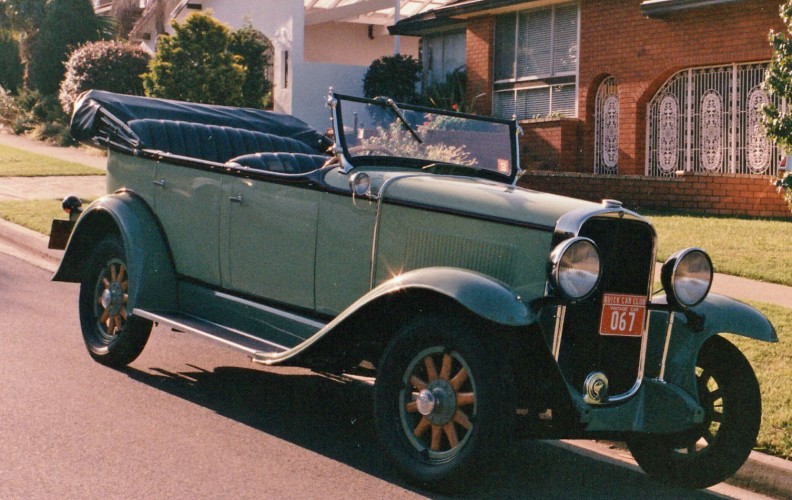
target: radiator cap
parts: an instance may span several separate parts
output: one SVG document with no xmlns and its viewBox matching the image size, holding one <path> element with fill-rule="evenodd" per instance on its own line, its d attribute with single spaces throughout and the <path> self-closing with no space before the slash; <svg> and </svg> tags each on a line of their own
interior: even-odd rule
<svg viewBox="0 0 792 500">
<path fill-rule="evenodd" d="M 602 199 L 602 204 L 604 208 L 613 209 L 622 208 L 623 205 L 621 201 L 616 200 L 612 199 Z"/>
</svg>

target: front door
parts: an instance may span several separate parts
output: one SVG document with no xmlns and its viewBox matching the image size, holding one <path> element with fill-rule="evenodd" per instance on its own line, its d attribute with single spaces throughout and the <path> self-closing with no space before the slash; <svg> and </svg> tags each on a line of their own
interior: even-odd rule
<svg viewBox="0 0 792 500">
<path fill-rule="evenodd" d="M 321 192 L 303 187 L 299 184 L 281 184 L 259 180 L 228 177 L 224 187 L 226 194 L 227 234 L 224 239 L 223 287 L 245 294 L 303 308 L 315 309 L 314 278 L 317 225 Z"/>
</svg>

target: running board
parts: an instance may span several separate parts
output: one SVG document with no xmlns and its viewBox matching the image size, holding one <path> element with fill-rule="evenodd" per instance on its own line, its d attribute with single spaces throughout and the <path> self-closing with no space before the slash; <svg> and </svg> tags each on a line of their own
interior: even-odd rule
<svg viewBox="0 0 792 500">
<path fill-rule="evenodd" d="M 195 334 L 220 343 L 226 346 L 243 352 L 255 359 L 259 359 L 268 355 L 278 354 L 287 351 L 286 347 L 270 342 L 241 331 L 233 329 L 190 315 L 178 312 L 153 312 L 137 308 L 132 311 L 134 315 L 168 327 L 177 331 Z"/>
</svg>

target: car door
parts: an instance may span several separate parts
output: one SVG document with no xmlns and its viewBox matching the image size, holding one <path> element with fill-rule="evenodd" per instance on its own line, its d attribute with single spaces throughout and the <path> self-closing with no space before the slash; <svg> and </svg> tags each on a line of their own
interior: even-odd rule
<svg viewBox="0 0 792 500">
<path fill-rule="evenodd" d="M 259 179 L 250 179 L 228 176 L 225 186 L 226 224 L 223 241 L 223 287 L 243 294 L 302 308 L 313 309 L 315 304 L 314 293 L 314 275 L 316 251 L 316 238 L 319 204 L 322 193 L 302 183 L 282 183 Z"/>
<path fill-rule="evenodd" d="M 222 186 L 222 175 L 212 170 L 175 165 L 161 161 L 157 163 L 155 179 L 154 209 L 168 239 L 175 265 L 178 274 L 204 283 L 219 286 L 221 282 L 219 256 L 220 202 L 225 198 Z"/>
</svg>

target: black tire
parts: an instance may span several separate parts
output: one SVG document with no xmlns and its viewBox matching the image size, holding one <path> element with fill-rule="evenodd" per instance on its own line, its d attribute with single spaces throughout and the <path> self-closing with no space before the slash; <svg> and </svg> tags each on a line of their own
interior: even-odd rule
<svg viewBox="0 0 792 500">
<path fill-rule="evenodd" d="M 502 447 L 513 438 L 513 378 L 501 344 L 492 332 L 477 332 L 467 323 L 457 318 L 439 315 L 423 315 L 410 322 L 389 343 L 379 364 L 375 388 L 375 418 L 379 436 L 391 460 L 409 481 L 425 487 L 455 490 L 462 488 L 468 480 L 500 462 Z M 420 408 L 415 400 L 424 390 L 437 398 L 429 414 L 426 399 Z"/>
<path fill-rule="evenodd" d="M 732 344 L 722 337 L 716 336 L 707 340 L 699 354 L 696 371 L 699 401 L 705 412 L 704 422 L 688 432 L 670 435 L 635 434 L 628 439 L 628 445 L 635 459 L 647 474 L 666 483 L 689 488 L 705 488 L 718 483 L 733 475 L 747 459 L 754 445 L 759 431 L 761 419 L 761 398 L 759 386 L 752 368 L 741 352 Z"/>
<path fill-rule="evenodd" d="M 126 259 L 123 244 L 117 236 L 108 236 L 96 246 L 86 267 L 80 289 L 79 305 L 80 319 L 84 342 L 92 358 L 102 364 L 113 367 L 125 366 L 135 360 L 141 353 L 149 337 L 152 326 L 152 322 L 131 315 L 131 311 L 127 309 L 126 298 L 129 285 Z"/>
</svg>

